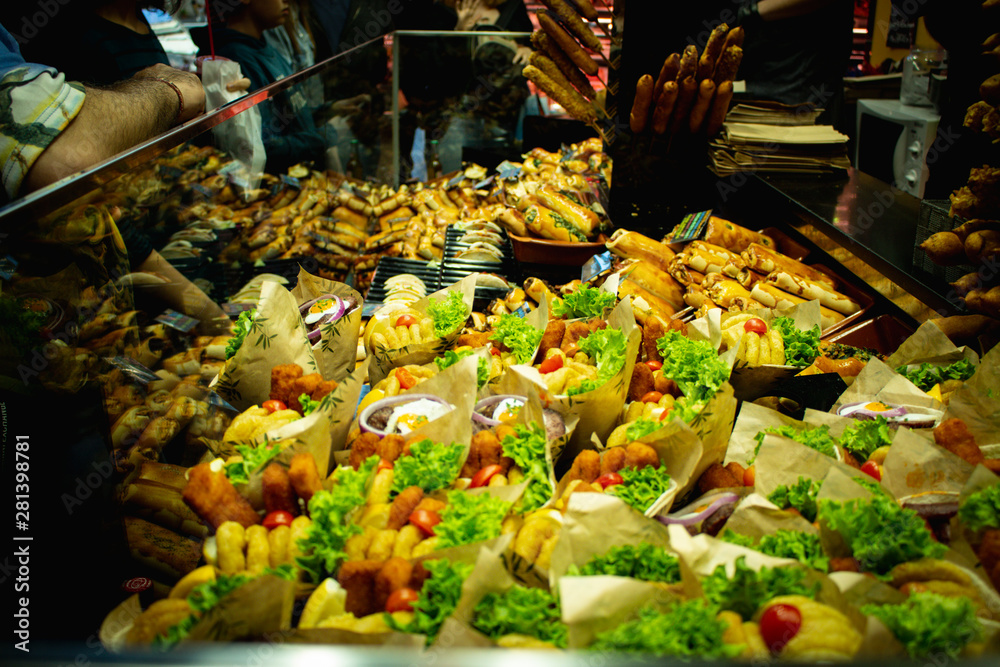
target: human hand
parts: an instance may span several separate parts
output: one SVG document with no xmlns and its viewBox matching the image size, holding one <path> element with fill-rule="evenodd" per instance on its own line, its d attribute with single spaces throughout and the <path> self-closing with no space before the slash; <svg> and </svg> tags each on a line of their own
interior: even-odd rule
<svg viewBox="0 0 1000 667">
<path fill-rule="evenodd" d="M 248 78 L 242 77 L 226 84 L 226 90 L 229 92 L 241 92 L 246 91 L 250 88 L 251 82 Z M 203 66 L 204 62 L 210 60 L 229 61 L 230 59 L 220 56 L 201 56 L 195 59 L 196 72 L 199 77 L 203 77 Z"/>
<path fill-rule="evenodd" d="M 204 112 L 205 104 L 205 93 L 200 79 L 196 74 L 180 70 L 164 64 L 160 63 L 144 69 L 134 75 L 134 79 L 161 79 L 173 84 L 180 91 L 182 108 L 175 122 L 177 124 L 183 123 Z"/>
<path fill-rule="evenodd" d="M 532 49 L 523 45 L 518 45 L 515 53 L 513 57 L 513 64 L 528 64 Z"/>
<path fill-rule="evenodd" d="M 454 30 L 464 31 L 472 29 L 477 23 L 485 7 L 482 0 L 457 0 L 455 8 L 458 19 Z"/>
</svg>

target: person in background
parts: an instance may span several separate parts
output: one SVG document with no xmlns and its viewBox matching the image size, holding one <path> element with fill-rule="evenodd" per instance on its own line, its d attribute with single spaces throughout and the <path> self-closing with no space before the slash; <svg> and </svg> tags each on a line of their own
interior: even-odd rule
<svg viewBox="0 0 1000 667">
<path fill-rule="evenodd" d="M 207 9 L 213 12 L 213 41 L 209 40 L 208 27 L 191 29 L 192 39 L 199 48 L 199 56 L 211 55 L 210 46 L 214 43 L 215 55 L 225 57 L 239 63 L 244 76 L 250 80 L 250 90 L 256 90 L 293 74 L 295 70 L 275 48 L 264 41 L 264 31 L 283 25 L 291 13 L 286 0 L 245 0 L 235 5 L 228 0 L 208 0 Z M 267 158 L 265 169 L 272 173 L 283 173 L 294 164 L 311 161 L 320 168 L 325 168 L 327 141 L 317 129 L 305 96 L 298 86 L 293 86 L 260 105 L 263 137 Z"/>
<path fill-rule="evenodd" d="M 817 123 L 837 125 L 843 101 L 843 79 L 848 69 L 853 35 L 853 2 L 846 0 L 742 0 L 736 23 L 745 30 L 744 52 L 739 74 L 746 82 L 746 98 L 780 102 L 786 104 L 809 103 L 826 110 Z"/>
<path fill-rule="evenodd" d="M 0 175 L 3 185 L 0 203 L 7 203 L 96 164 L 204 112 L 205 92 L 197 75 L 159 64 L 141 70 L 130 78 L 103 89 L 69 81 L 65 75 L 52 67 L 26 62 L 11 34 L 0 24 L 0 97 L 11 102 L 0 110 Z M 156 273 L 168 279 L 156 292 L 167 305 L 200 320 L 203 333 L 227 332 L 232 324 L 220 307 L 170 265 L 150 245 L 147 237 L 128 224 L 121 227 L 132 270 Z"/>
</svg>

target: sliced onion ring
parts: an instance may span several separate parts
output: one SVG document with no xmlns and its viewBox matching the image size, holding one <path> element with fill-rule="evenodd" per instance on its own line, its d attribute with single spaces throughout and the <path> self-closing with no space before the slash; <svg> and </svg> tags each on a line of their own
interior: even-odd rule
<svg viewBox="0 0 1000 667">
<path fill-rule="evenodd" d="M 689 526 L 697 524 L 701 522 L 713 514 L 725 505 L 740 501 L 740 496 L 735 493 L 728 492 L 721 494 L 705 509 L 697 513 L 678 516 L 657 516 L 656 518 L 661 522 L 667 525 L 674 525 Z"/>
</svg>

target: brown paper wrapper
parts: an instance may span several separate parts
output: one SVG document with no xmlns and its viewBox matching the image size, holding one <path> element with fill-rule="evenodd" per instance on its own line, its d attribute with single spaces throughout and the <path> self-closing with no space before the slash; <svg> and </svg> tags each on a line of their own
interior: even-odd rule
<svg viewBox="0 0 1000 667">
<path fill-rule="evenodd" d="M 1000 398 L 1000 346 L 994 346 L 982 359 L 977 371 L 958 389 L 951 394 L 944 418 L 959 418 L 963 420 L 980 447 L 992 447 L 994 451 L 987 453 L 987 457 L 1000 457 Z"/>
<path fill-rule="evenodd" d="M 765 497 L 757 493 L 752 493 L 741 500 L 725 524 L 725 528 L 730 529 L 739 534 L 752 538 L 756 541 L 767 535 L 772 535 L 783 529 L 810 534 L 818 534 L 818 529 L 798 514 L 779 509 Z"/>
<path fill-rule="evenodd" d="M 970 348 L 966 346 L 958 347 L 949 339 L 933 321 L 929 320 L 922 323 L 915 332 L 900 345 L 894 353 L 887 358 L 886 364 L 894 369 L 900 366 L 928 363 L 935 365 L 947 365 L 965 358 L 978 365 L 979 360 L 978 355 Z"/>
<path fill-rule="evenodd" d="M 324 379 L 342 381 L 356 366 L 357 348 L 362 318 L 363 299 L 361 294 L 348 285 L 339 282 L 331 281 L 309 273 L 300 267 L 296 285 L 291 292 L 298 306 L 327 294 L 345 298 L 351 297 L 358 306 L 352 311 L 346 314 L 335 322 L 322 326 L 320 340 L 312 346 L 313 352 L 320 372 Z"/>
<path fill-rule="evenodd" d="M 893 367 L 873 357 L 866 364 L 855 380 L 836 402 L 829 412 L 836 414 L 841 406 L 859 402 L 880 402 L 890 405 L 900 405 L 937 411 L 943 411 L 943 404 L 919 389 L 903 376 L 896 373 Z"/>
<path fill-rule="evenodd" d="M 461 331 L 461 326 L 445 337 L 426 342 L 411 344 L 395 350 L 373 349 L 370 343 L 366 345 L 368 355 L 373 358 L 369 370 L 369 379 L 372 386 L 383 379 L 394 368 L 410 364 L 422 365 L 430 362 L 450 347 Z M 439 301 L 446 298 L 449 292 L 456 291 L 460 293 L 466 306 L 466 315 L 472 312 L 476 280 L 479 274 L 472 274 L 452 285 L 431 294 L 415 302 L 410 308 L 425 314 L 430 301 Z M 377 311 L 366 325 L 373 334 L 381 327 L 388 326 L 388 318 L 392 317 L 391 312 L 381 319 Z"/>
<path fill-rule="evenodd" d="M 559 539 L 553 552 L 549 572 L 551 590 L 557 590 L 559 580 L 572 565 L 581 567 L 594 558 L 608 552 L 611 547 L 627 545 L 637 546 L 644 542 L 669 549 L 670 543 L 666 527 L 658 521 L 647 519 L 615 496 L 593 493 L 577 493 L 569 498 Z"/>
<path fill-rule="evenodd" d="M 590 447 L 590 437 L 595 434 L 603 442 L 616 426 L 627 396 L 628 388 L 641 340 L 641 331 L 636 325 L 630 302 L 623 299 L 608 316 L 608 327 L 620 330 L 625 335 L 627 343 L 625 362 L 617 374 L 602 386 L 592 391 L 572 396 L 564 395 L 550 395 L 538 370 L 532 366 L 520 365 L 511 367 L 498 384 L 498 393 L 522 395 L 536 394 L 542 397 L 542 405 L 556 410 L 565 416 L 572 415 L 579 419 L 563 454 L 574 458 L 582 449 Z"/>
<path fill-rule="evenodd" d="M 898 498 L 928 493 L 958 494 L 971 476 L 974 466 L 936 444 L 924 434 L 901 427 L 896 433 L 884 462 L 881 484 Z"/>
<path fill-rule="evenodd" d="M 265 281 L 262 286 L 257 318 L 236 354 L 226 362 L 222 370 L 210 385 L 219 395 L 241 412 L 254 405 L 259 405 L 269 398 L 271 387 L 271 371 L 274 366 L 294 363 L 302 367 L 304 375 L 320 371 L 306 334 L 306 329 L 298 310 L 295 298 L 287 289 L 275 282 Z"/>
<path fill-rule="evenodd" d="M 600 633 L 610 630 L 633 618 L 639 609 L 647 605 L 663 609 L 679 599 L 675 592 L 662 584 L 623 577 L 606 576 L 562 577 L 557 581 L 563 621 L 568 625 L 568 649 L 582 649 L 590 645 Z"/>
</svg>

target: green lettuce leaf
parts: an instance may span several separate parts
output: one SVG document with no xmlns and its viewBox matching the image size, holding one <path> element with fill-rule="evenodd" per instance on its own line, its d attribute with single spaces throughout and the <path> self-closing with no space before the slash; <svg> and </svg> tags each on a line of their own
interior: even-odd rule
<svg viewBox="0 0 1000 667">
<path fill-rule="evenodd" d="M 551 498 L 554 492 L 550 482 L 546 460 L 546 452 L 547 442 L 545 429 L 541 424 L 533 423 L 529 426 L 518 424 L 514 426 L 516 435 L 507 435 L 501 443 L 504 455 L 510 457 L 524 473 L 527 484 L 520 500 L 520 512 L 525 513 L 540 508 Z"/>
<path fill-rule="evenodd" d="M 657 341 L 657 348 L 663 359 L 662 371 L 664 376 L 675 381 L 692 409 L 695 403 L 705 403 L 714 396 L 730 376 L 730 370 L 720 358 L 715 349 L 707 341 L 695 341 L 672 329 Z"/>
<path fill-rule="evenodd" d="M 670 487 L 670 477 L 665 466 L 661 464 L 658 468 L 651 465 L 646 466 L 640 469 L 633 467 L 625 467 L 618 471 L 623 479 L 623 483 L 608 487 L 607 492 L 618 497 L 639 512 L 644 512 Z"/>
<path fill-rule="evenodd" d="M 249 478 L 255 471 L 263 469 L 268 463 L 279 455 L 282 449 L 277 443 L 272 443 L 265 439 L 259 446 L 249 445 L 236 445 L 235 450 L 243 459 L 224 465 L 223 471 L 227 478 L 234 484 L 245 484 L 249 482 Z"/>
<path fill-rule="evenodd" d="M 352 511 L 365 504 L 367 487 L 376 470 L 379 460 L 378 455 L 372 455 L 356 470 L 348 466 L 339 467 L 333 474 L 334 485 L 331 489 L 318 491 L 309 501 L 308 508 L 312 521 L 305 535 L 297 542 L 300 555 L 296 561 L 312 582 L 318 583 L 328 576 L 335 576 L 346 557 L 344 546 L 349 538 L 362 532 L 361 528 L 348 520 Z"/>
<path fill-rule="evenodd" d="M 446 350 L 442 356 L 435 358 L 434 361 L 440 372 L 448 368 L 464 358 L 475 354 L 475 350 L 469 349 L 457 352 L 452 350 Z M 488 382 L 490 366 L 489 362 L 485 357 L 480 356 L 477 363 L 477 384 L 480 389 Z"/>
<path fill-rule="evenodd" d="M 626 428 L 626 437 L 629 442 L 639 440 L 644 437 L 651 434 L 664 427 L 664 422 L 644 418 L 640 418 L 628 424 Z"/>
<path fill-rule="evenodd" d="M 958 514 L 959 518 L 969 530 L 976 532 L 991 528 L 1000 529 L 1000 485 L 994 484 L 971 494 L 961 503 Z"/>
<path fill-rule="evenodd" d="M 718 609 L 701 598 L 675 603 L 664 613 L 651 608 L 640 609 L 637 619 L 622 624 L 612 630 L 600 633 L 588 649 L 607 652 L 628 652 L 652 655 L 673 656 L 690 656 L 700 658 L 732 658 L 741 654 L 744 646 L 727 644 L 723 640 L 723 635 L 728 625 L 716 618 Z"/>
<path fill-rule="evenodd" d="M 938 384 L 950 379 L 965 380 L 974 374 L 976 367 L 967 359 L 962 359 L 951 364 L 943 366 L 937 366 L 927 362 L 912 367 L 904 366 L 897 367 L 896 371 L 923 391 L 928 391 Z"/>
<path fill-rule="evenodd" d="M 801 367 L 809 366 L 819 354 L 820 328 L 817 324 L 807 331 L 803 331 L 797 328 L 791 317 L 776 317 L 771 320 L 771 327 L 778 330 L 783 338 L 786 361 L 786 365 Z"/>
<path fill-rule="evenodd" d="M 246 336 L 252 329 L 253 323 L 257 316 L 257 310 L 254 308 L 240 313 L 234 326 L 234 332 L 233 336 L 227 343 L 225 350 L 226 360 L 231 359 L 238 351 L 242 345 Z"/>
<path fill-rule="evenodd" d="M 576 395 L 588 392 L 601 387 L 613 378 L 624 366 L 627 349 L 627 341 L 624 335 L 620 330 L 610 328 L 600 329 L 579 340 L 578 345 L 594 362 L 597 369 L 597 380 L 587 378 L 577 386 L 571 388 L 567 391 L 567 395 Z"/>
<path fill-rule="evenodd" d="M 448 445 L 433 442 L 428 438 L 411 445 L 409 455 L 400 456 L 395 462 L 393 468 L 393 481 L 390 494 L 394 496 L 411 486 L 418 486 L 428 494 L 440 489 L 448 488 L 460 473 L 465 446 L 459 443 Z"/>
<path fill-rule="evenodd" d="M 539 588 L 530 588 L 519 585 L 514 585 L 502 594 L 490 593 L 484 596 L 474 608 L 472 626 L 494 640 L 510 634 L 526 635 L 552 644 L 560 648 L 566 648 L 568 629 L 562 621 L 558 603 L 551 593 Z"/>
<path fill-rule="evenodd" d="M 895 605 L 866 605 L 861 608 L 862 613 L 876 617 L 883 621 L 893 634 L 905 647 L 910 657 L 915 659 L 948 657 L 957 658 L 966 645 L 980 638 L 981 629 L 972 600 L 961 597 L 947 597 L 931 592 L 917 592 L 911 594 L 903 603 Z"/>
<path fill-rule="evenodd" d="M 836 458 L 836 448 L 839 441 L 829 433 L 829 425 L 815 427 L 809 426 L 805 428 L 800 428 L 793 425 L 784 424 L 776 427 L 769 427 L 755 436 L 756 445 L 754 451 L 753 457 L 747 464 L 753 463 L 763 442 L 766 433 L 787 437 L 831 458 Z"/>
<path fill-rule="evenodd" d="M 877 416 L 874 420 L 857 420 L 852 424 L 845 428 L 839 439 L 840 444 L 860 462 L 865 462 L 878 447 L 891 445 L 893 433 L 886 418 Z"/>
<path fill-rule="evenodd" d="M 443 299 L 430 299 L 427 308 L 427 313 L 433 319 L 434 332 L 437 337 L 443 337 L 457 330 L 465 321 L 469 314 L 461 293 L 451 289 Z"/>
<path fill-rule="evenodd" d="M 321 401 L 312 399 L 308 394 L 303 393 L 299 396 L 298 401 L 301 407 L 303 417 L 307 416 L 316 410 L 321 405 Z"/>
<path fill-rule="evenodd" d="M 806 575 L 804 570 L 786 567 L 772 568 L 764 567 L 756 572 L 745 564 L 745 557 L 740 555 L 735 562 L 735 569 L 732 577 L 727 577 L 725 566 L 720 565 L 709 575 L 701 580 L 705 598 L 722 609 L 736 612 L 745 620 L 751 619 L 760 605 L 775 597 L 786 595 L 800 595 L 814 599 L 820 590 L 819 581 L 807 586 L 804 580 Z"/>
<path fill-rule="evenodd" d="M 490 340 L 496 341 L 502 344 L 510 350 L 520 364 L 528 364 L 532 362 L 538 345 L 543 335 L 543 331 L 535 328 L 521 317 L 514 314 L 501 315 L 490 336 Z"/>
<path fill-rule="evenodd" d="M 647 581 L 669 583 L 678 583 L 681 578 L 678 558 L 661 547 L 644 542 L 637 545 L 624 545 L 612 547 L 605 555 L 594 557 L 582 567 L 571 566 L 566 574 L 572 576 L 609 575 L 627 577 Z"/>
<path fill-rule="evenodd" d="M 793 486 L 781 485 L 775 488 L 768 496 L 768 500 L 781 509 L 795 508 L 808 522 L 814 522 L 817 514 L 817 496 L 822 483 L 800 476 Z"/>
<path fill-rule="evenodd" d="M 400 624 L 389 614 L 385 614 L 384 619 L 389 627 L 400 632 L 425 635 L 427 645 L 433 643 L 443 623 L 454 611 L 461 596 L 463 583 L 473 569 L 473 563 L 452 562 L 446 559 L 424 560 L 423 565 L 430 573 L 430 577 L 424 583 L 417 600 L 411 605 L 414 613 L 413 619 L 409 623 Z"/>
<path fill-rule="evenodd" d="M 605 310 L 614 307 L 616 303 L 616 296 L 612 293 L 591 286 L 587 284 L 581 284 L 577 289 L 561 298 L 554 299 L 552 303 L 554 316 L 568 319 L 604 317 Z"/>
<path fill-rule="evenodd" d="M 447 493 L 447 506 L 440 511 L 441 521 L 433 528 L 439 540 L 438 549 L 475 543 L 492 539 L 500 535 L 503 521 L 512 504 L 485 493 L 475 494 L 455 490 Z"/>
<path fill-rule="evenodd" d="M 839 533 L 850 548 L 862 571 L 871 572 L 877 575 L 886 575 L 895 565 L 923 558 L 940 558 L 948 550 L 945 546 L 935 541 L 925 522 L 915 511 L 904 508 L 885 495 L 876 495 L 869 500 L 855 499 L 844 502 L 826 500 L 819 503 L 818 519 L 829 529 Z"/>
<path fill-rule="evenodd" d="M 826 573 L 829 569 L 830 562 L 823 550 L 819 535 L 786 529 L 780 529 L 774 533 L 761 537 L 760 542 L 754 543 L 752 539 L 735 533 L 727 528 L 721 539 L 748 547 L 774 557 L 795 559 L 812 568 Z"/>
</svg>

